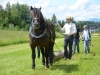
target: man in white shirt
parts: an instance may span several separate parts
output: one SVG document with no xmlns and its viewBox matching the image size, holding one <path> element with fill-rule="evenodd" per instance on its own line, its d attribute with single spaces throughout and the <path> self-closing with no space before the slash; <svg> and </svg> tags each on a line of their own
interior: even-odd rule
<svg viewBox="0 0 100 75">
<path fill-rule="evenodd" d="M 89 30 L 88 28 L 87 30 L 87 25 L 84 25 L 83 27 L 84 29 L 82 33 L 82 41 L 84 41 L 84 54 L 87 54 L 87 50 L 89 54 L 90 50 L 89 43 L 91 40 L 91 34 Z"/>
<path fill-rule="evenodd" d="M 65 31 L 65 35 L 64 44 L 64 58 L 66 61 L 67 57 L 69 59 L 71 59 L 72 55 L 72 49 L 73 39 L 73 35 L 77 32 L 76 27 L 77 26 L 73 23 L 72 22 L 72 17 L 70 16 L 69 15 L 66 19 L 67 22 L 63 27 L 62 29 L 60 25 L 58 22 L 58 26 L 61 31 Z M 67 51 L 67 47 L 69 43 L 69 52 Z"/>
</svg>

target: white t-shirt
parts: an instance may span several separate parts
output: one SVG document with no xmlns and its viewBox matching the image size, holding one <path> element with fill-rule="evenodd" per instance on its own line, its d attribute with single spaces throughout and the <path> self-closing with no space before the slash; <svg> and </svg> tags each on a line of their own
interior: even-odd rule
<svg viewBox="0 0 100 75">
<path fill-rule="evenodd" d="M 84 40 L 87 40 L 85 41 L 89 40 L 89 34 L 88 30 L 84 30 Z"/>
<path fill-rule="evenodd" d="M 73 23 L 66 23 L 63 27 L 62 29 L 61 27 L 61 31 L 65 31 L 65 34 L 69 34 L 76 33 L 77 32 L 76 27 L 77 26 Z"/>
</svg>

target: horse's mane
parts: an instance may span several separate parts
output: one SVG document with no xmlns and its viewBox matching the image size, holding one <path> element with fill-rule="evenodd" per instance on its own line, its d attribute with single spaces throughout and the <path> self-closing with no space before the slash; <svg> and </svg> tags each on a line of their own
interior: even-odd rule
<svg viewBox="0 0 100 75">
<path fill-rule="evenodd" d="M 45 29 L 46 28 L 46 24 L 43 16 L 41 12 L 40 11 L 41 16 L 41 20 L 40 23 L 42 27 L 42 29 Z"/>
</svg>

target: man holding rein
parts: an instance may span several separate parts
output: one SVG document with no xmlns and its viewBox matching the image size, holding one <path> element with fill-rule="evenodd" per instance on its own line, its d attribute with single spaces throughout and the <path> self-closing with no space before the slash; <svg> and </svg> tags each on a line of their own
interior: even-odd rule
<svg viewBox="0 0 100 75">
<path fill-rule="evenodd" d="M 62 29 L 60 25 L 58 22 L 58 26 L 61 31 L 65 31 L 65 35 L 64 44 L 64 58 L 66 61 L 67 57 L 69 59 L 71 59 L 72 55 L 72 49 L 73 39 L 73 35 L 77 32 L 76 27 L 77 26 L 73 23 L 72 22 L 72 17 L 70 16 L 69 15 L 66 19 L 66 23 L 63 27 Z M 67 49 L 68 43 L 69 45 L 69 52 Z"/>
</svg>

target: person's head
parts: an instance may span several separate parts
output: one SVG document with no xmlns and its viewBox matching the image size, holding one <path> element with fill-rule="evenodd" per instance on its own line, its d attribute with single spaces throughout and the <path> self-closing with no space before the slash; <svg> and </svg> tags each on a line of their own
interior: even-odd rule
<svg viewBox="0 0 100 75">
<path fill-rule="evenodd" d="M 66 19 L 67 23 L 73 22 L 72 21 L 72 17 L 71 16 L 67 16 Z"/>
<path fill-rule="evenodd" d="M 87 30 L 87 25 L 84 25 L 83 28 L 85 30 Z"/>
</svg>

